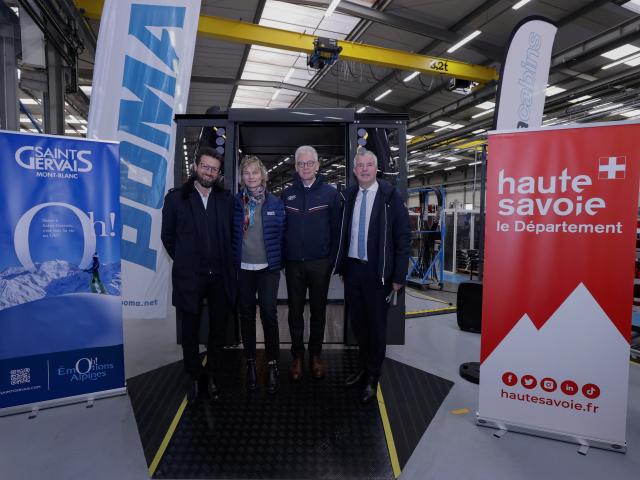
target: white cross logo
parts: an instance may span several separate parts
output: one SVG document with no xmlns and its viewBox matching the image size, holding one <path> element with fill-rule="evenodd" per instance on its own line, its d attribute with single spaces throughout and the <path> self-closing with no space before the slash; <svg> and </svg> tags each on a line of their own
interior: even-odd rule
<svg viewBox="0 0 640 480">
<path fill-rule="evenodd" d="M 599 157 L 599 170 L 598 179 L 625 179 L 626 163 L 626 157 Z M 621 174 L 617 175 L 619 171 Z"/>
</svg>

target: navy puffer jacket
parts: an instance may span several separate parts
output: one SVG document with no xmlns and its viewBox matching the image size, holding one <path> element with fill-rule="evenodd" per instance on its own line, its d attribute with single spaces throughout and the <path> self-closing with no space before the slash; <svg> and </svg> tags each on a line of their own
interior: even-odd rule
<svg viewBox="0 0 640 480">
<path fill-rule="evenodd" d="M 263 237 L 269 268 L 270 271 L 282 269 L 283 248 L 283 244 L 285 224 L 285 215 L 283 203 L 279 198 L 268 192 L 262 207 Z M 239 269 L 241 265 L 242 254 L 244 209 L 242 201 L 242 194 L 238 193 L 235 197 L 234 202 L 234 217 L 233 224 L 232 245 L 233 257 L 235 266 Z"/>
</svg>

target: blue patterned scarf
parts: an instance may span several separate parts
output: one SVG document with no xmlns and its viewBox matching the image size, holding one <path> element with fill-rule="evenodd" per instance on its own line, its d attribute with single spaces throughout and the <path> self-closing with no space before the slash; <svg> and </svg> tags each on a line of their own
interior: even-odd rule
<svg viewBox="0 0 640 480">
<path fill-rule="evenodd" d="M 246 231 L 250 226 L 254 226 L 255 222 L 255 212 L 258 204 L 260 204 L 264 201 L 266 194 L 266 187 L 261 186 L 253 192 L 244 187 L 242 193 L 242 199 L 244 210 L 243 230 Z"/>
</svg>

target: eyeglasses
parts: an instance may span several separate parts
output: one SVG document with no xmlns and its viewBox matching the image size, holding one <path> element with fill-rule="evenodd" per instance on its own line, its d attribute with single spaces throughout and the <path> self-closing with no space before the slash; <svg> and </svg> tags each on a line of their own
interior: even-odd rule
<svg viewBox="0 0 640 480">
<path fill-rule="evenodd" d="M 314 160 L 310 160 L 310 161 L 303 162 L 305 161 L 300 161 L 296 162 L 296 166 L 300 168 L 309 167 L 311 167 L 315 165 L 316 161 Z"/>
<path fill-rule="evenodd" d="M 201 164 L 200 163 L 199 167 L 202 171 L 207 172 L 218 173 L 220 170 L 220 168 L 216 166 L 203 165 Z"/>
</svg>

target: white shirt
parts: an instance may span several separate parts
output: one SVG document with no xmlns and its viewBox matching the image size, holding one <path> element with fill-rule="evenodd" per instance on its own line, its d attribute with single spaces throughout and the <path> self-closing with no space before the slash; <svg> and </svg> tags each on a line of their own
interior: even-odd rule
<svg viewBox="0 0 640 480">
<path fill-rule="evenodd" d="M 363 189 L 360 187 L 355 201 L 351 225 L 351 231 L 348 255 L 350 257 L 358 259 L 358 238 L 359 228 L 360 208 L 362 201 L 362 193 Z M 378 188 L 378 184 L 376 180 L 367 190 L 366 199 L 366 223 L 363 228 L 365 232 L 365 255 L 364 260 L 368 260 L 367 244 L 368 238 L 369 227 L 372 210 L 373 205 Z"/>
<path fill-rule="evenodd" d="M 211 186 L 208 190 L 207 188 L 208 192 L 207 195 L 203 195 L 200 190 L 200 189 L 194 186 L 194 187 L 200 196 L 204 207 L 206 211 L 209 196 L 211 192 Z"/>
</svg>

